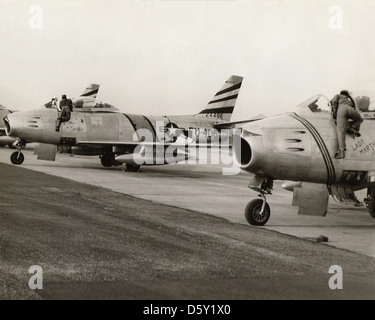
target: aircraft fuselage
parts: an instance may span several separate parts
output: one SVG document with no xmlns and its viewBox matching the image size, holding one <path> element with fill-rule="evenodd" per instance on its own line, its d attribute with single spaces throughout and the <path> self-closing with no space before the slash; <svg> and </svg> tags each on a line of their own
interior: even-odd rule
<svg viewBox="0 0 375 320">
<path fill-rule="evenodd" d="M 55 131 L 58 112 L 54 109 L 42 109 L 39 110 L 19 112 L 15 115 L 10 114 L 6 120 L 7 126 L 7 133 L 13 136 L 21 137 L 26 142 L 35 142 L 47 144 L 62 145 L 70 145 L 74 146 L 78 141 L 98 141 L 107 142 L 136 141 L 137 130 L 143 129 L 147 130 L 153 136 L 153 141 L 168 140 L 164 133 L 172 128 L 178 129 L 184 133 L 189 132 L 192 139 L 197 140 L 206 138 L 210 139 L 215 134 L 214 125 L 223 122 L 219 119 L 208 118 L 204 115 L 172 116 L 147 116 L 131 114 L 127 114 L 119 112 L 83 112 L 75 111 L 71 113 L 71 117 L 68 122 L 62 123 L 59 131 Z"/>
<path fill-rule="evenodd" d="M 307 109 L 303 109 L 298 112 L 269 118 L 242 126 L 241 147 L 234 145 L 235 157 L 243 170 L 273 179 L 310 182 L 330 185 L 339 184 L 364 185 L 370 171 L 375 172 L 375 112 L 374 119 L 370 113 L 361 116 L 365 119 L 360 129 L 362 136 L 357 138 L 347 135 L 347 145 L 346 158 L 338 160 L 334 158 L 338 148 L 338 143 L 335 123 L 329 112 L 320 112 L 312 113 Z"/>
</svg>

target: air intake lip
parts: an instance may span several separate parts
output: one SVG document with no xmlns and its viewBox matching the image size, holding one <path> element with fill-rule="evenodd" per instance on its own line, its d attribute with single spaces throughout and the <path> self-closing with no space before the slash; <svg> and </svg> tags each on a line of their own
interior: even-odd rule
<svg viewBox="0 0 375 320">
<path fill-rule="evenodd" d="M 10 135 L 11 129 L 9 120 L 7 116 L 6 115 L 3 119 L 3 121 L 5 125 L 5 130 L 7 135 Z"/>
<path fill-rule="evenodd" d="M 248 167 L 252 159 L 252 150 L 250 144 L 244 138 L 240 137 L 240 141 L 236 142 L 234 142 L 234 146 L 233 150 L 234 154 L 234 159 L 237 165 L 238 165 L 242 168 Z"/>
</svg>

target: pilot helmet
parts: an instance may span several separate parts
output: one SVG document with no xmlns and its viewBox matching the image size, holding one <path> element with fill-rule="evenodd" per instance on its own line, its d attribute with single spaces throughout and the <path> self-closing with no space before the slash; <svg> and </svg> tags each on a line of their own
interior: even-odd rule
<svg viewBox="0 0 375 320">
<path fill-rule="evenodd" d="M 350 94 L 348 90 L 341 90 L 340 95 L 342 95 L 349 96 Z"/>
<path fill-rule="evenodd" d="M 64 95 L 62 95 L 62 99 L 67 99 L 67 97 L 64 93 Z"/>
</svg>

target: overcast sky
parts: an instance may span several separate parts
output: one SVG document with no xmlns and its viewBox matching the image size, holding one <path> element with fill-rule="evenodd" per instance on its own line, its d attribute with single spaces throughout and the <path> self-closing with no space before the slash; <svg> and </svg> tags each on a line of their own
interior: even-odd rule
<svg viewBox="0 0 375 320">
<path fill-rule="evenodd" d="M 76 98 L 89 83 L 101 83 L 98 99 L 113 104 L 125 112 L 151 115 L 199 113 L 232 73 L 245 77 L 233 119 L 245 118 L 262 113 L 268 115 L 294 110 L 295 105 L 318 93 L 324 93 L 331 97 L 340 90 L 346 88 L 350 90 L 375 87 L 375 0 L 336 1 L 322 0 L 297 1 L 293 0 L 220 0 L 193 1 L 185 0 L 45 0 L 0 0 L 0 104 L 14 109 L 23 110 L 36 108 L 55 95 L 67 94 Z M 42 20 L 35 20 L 36 11 L 29 11 L 32 5 L 38 5 L 42 11 Z M 342 9 L 342 28 L 331 28 L 341 26 L 337 11 L 329 11 L 333 4 Z M 35 30 L 29 26 L 42 26 Z"/>
</svg>

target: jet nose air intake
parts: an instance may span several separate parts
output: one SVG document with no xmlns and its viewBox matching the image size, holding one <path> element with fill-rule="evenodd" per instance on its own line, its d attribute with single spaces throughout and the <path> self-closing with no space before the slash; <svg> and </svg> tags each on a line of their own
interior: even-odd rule
<svg viewBox="0 0 375 320">
<path fill-rule="evenodd" d="M 11 133 L 11 129 L 10 122 L 8 118 L 8 116 L 5 116 L 3 119 L 3 121 L 5 125 L 5 130 L 7 135 L 10 135 Z"/>
<path fill-rule="evenodd" d="M 255 124 L 250 124 L 245 126 L 241 128 L 241 132 L 240 134 L 233 132 L 233 157 L 235 164 L 243 170 L 256 174 L 264 169 L 266 156 L 264 151 L 265 147 L 263 138 L 262 131 L 259 126 L 259 121 Z"/>
<path fill-rule="evenodd" d="M 233 149 L 234 160 L 237 165 L 241 168 L 247 168 L 249 165 L 251 161 L 252 157 L 252 150 L 249 142 L 244 138 L 240 136 L 238 136 L 234 138 Z"/>
</svg>

